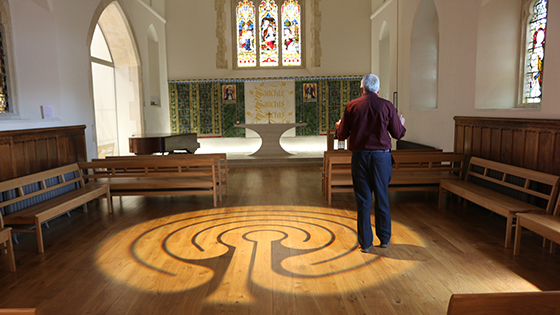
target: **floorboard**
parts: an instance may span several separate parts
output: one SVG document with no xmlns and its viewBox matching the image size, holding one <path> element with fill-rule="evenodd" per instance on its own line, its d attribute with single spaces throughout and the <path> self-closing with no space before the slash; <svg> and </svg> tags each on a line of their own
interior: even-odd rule
<svg viewBox="0 0 560 315">
<path fill-rule="evenodd" d="M 393 226 L 393 236 L 389 248 L 374 247 L 370 253 L 360 253 L 357 243 L 355 201 L 352 193 L 336 193 L 329 207 L 321 192 L 321 172 L 319 167 L 230 168 L 228 194 L 214 209 L 211 196 L 178 196 L 114 197 L 114 214 L 108 214 L 104 203 L 91 202 L 87 215 L 77 210 L 53 220 L 44 231 L 45 253 L 38 254 L 34 234 L 18 235 L 19 243 L 14 246 L 18 272 L 10 274 L 6 257 L 0 258 L 0 308 L 37 308 L 37 314 L 282 314 L 446 314 L 450 294 L 560 290 L 560 254 L 549 254 L 540 237 L 529 233 L 524 237 L 520 256 L 512 256 L 512 249 L 504 249 L 505 219 L 475 205 L 465 206 L 446 195 L 444 209 L 437 209 L 437 192 L 390 192 Z"/>
</svg>

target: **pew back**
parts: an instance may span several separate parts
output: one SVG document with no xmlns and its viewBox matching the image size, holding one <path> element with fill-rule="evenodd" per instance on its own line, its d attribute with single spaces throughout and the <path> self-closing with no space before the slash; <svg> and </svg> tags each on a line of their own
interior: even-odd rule
<svg viewBox="0 0 560 315">
<path fill-rule="evenodd" d="M 550 291 L 548 292 L 525 292 L 503 293 L 465 294 L 453 294 L 449 302 L 447 315 L 523 315 L 527 314 L 538 315 L 556 315 L 560 314 L 560 291 Z"/>
<path fill-rule="evenodd" d="M 227 197 L 228 191 L 228 172 L 227 157 L 226 153 L 205 153 L 201 154 L 178 154 L 156 155 L 145 155 L 123 156 L 107 156 L 106 159 L 129 160 L 139 160 L 162 159 L 168 160 L 173 159 L 177 159 L 179 160 L 184 159 L 188 160 L 192 159 L 211 158 L 215 161 L 215 166 L 218 186 L 218 190 L 220 201 L 222 200 L 222 195 L 225 187 L 225 194 Z M 99 161 L 104 159 L 94 159 L 91 161 Z"/>
<path fill-rule="evenodd" d="M 425 152 L 424 153 L 414 154 L 409 153 L 401 154 L 393 154 L 393 158 L 395 162 L 393 166 L 393 175 L 389 185 L 389 190 L 403 190 L 407 191 L 430 190 L 438 191 L 440 179 L 449 179 L 458 180 L 461 178 L 464 165 L 465 156 L 461 154 L 455 154 L 452 152 L 431 153 Z M 325 184 L 326 197 L 330 206 L 333 193 L 342 192 L 353 192 L 353 186 L 351 172 L 351 154 L 338 154 L 329 158 L 329 162 L 326 174 L 326 186 Z"/>
<path fill-rule="evenodd" d="M 209 194 L 213 195 L 214 207 L 217 206 L 216 172 L 215 163 L 212 158 L 188 159 L 140 159 L 136 160 L 120 159 L 108 159 L 96 161 L 79 163 L 79 167 L 85 171 L 83 177 L 95 183 L 109 185 L 112 195 L 122 196 L 139 195 L 180 195 Z"/>
</svg>

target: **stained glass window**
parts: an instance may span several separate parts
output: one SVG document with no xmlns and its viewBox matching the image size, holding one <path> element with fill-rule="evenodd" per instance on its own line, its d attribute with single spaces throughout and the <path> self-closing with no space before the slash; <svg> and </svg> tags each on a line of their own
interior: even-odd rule
<svg viewBox="0 0 560 315">
<path fill-rule="evenodd" d="M 542 95 L 543 71 L 545 49 L 547 18 L 547 6 L 548 0 L 536 0 L 532 7 L 532 13 L 527 28 L 527 39 L 525 67 L 524 92 L 524 103 L 540 103 Z"/>
<path fill-rule="evenodd" d="M 4 47 L 3 32 L 3 28 L 4 27 L 0 26 L 0 113 L 8 113 L 9 109 L 7 81 L 6 65 L 5 60 Z"/>
<path fill-rule="evenodd" d="M 243 0 L 243 1 L 239 3 L 236 10 L 237 32 L 237 63 L 239 67 L 252 67 L 256 65 L 256 59 L 255 24 L 255 8 L 252 1 Z"/>
<path fill-rule="evenodd" d="M 279 62 L 278 39 L 278 8 L 274 1 L 275 0 L 262 0 L 259 9 L 260 31 L 260 56 L 259 60 L 261 66 L 277 66 Z"/>
<path fill-rule="evenodd" d="M 300 34 L 301 17 L 299 4 L 295 0 L 284 1 L 281 12 L 282 12 L 283 35 L 282 40 L 282 59 L 283 57 L 282 65 L 297 66 L 301 65 Z"/>
<path fill-rule="evenodd" d="M 264 67 L 297 66 L 302 65 L 301 48 L 301 7 L 297 0 L 260 0 L 256 1 L 246 0 L 240 0 L 236 7 L 236 39 L 237 67 Z"/>
</svg>

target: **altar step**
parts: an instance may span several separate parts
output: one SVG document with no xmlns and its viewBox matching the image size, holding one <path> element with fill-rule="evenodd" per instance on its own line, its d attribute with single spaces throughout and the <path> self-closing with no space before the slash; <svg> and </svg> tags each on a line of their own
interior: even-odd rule
<svg viewBox="0 0 560 315">
<path fill-rule="evenodd" d="M 283 157 L 254 157 L 244 154 L 228 154 L 228 168 L 244 168 L 267 167 L 323 167 L 323 151 L 320 152 L 313 152 L 297 153 L 299 154 Z"/>
</svg>

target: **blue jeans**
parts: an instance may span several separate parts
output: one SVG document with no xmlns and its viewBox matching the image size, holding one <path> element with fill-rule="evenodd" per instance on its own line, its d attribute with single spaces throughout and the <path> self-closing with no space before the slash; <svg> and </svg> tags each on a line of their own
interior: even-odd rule
<svg viewBox="0 0 560 315">
<path fill-rule="evenodd" d="M 390 152 L 386 151 L 354 151 L 352 154 L 352 175 L 355 198 L 357 205 L 358 224 L 357 228 L 358 232 L 358 242 L 362 248 L 368 248 L 372 246 L 373 242 L 373 234 L 371 224 L 371 209 L 373 197 L 375 197 L 374 208 L 376 235 L 382 244 L 388 244 L 391 236 L 391 224 L 390 209 L 388 193 L 388 186 L 392 176 L 392 156 Z"/>
</svg>

